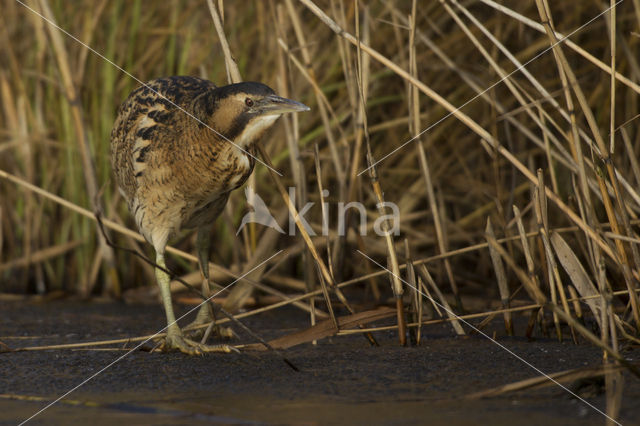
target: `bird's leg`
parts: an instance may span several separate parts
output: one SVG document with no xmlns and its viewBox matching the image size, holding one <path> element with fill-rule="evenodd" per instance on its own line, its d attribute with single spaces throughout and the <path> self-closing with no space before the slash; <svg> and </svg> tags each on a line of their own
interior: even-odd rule
<svg viewBox="0 0 640 426">
<path fill-rule="evenodd" d="M 175 315 L 173 309 L 170 288 L 170 277 L 165 271 L 159 268 L 155 269 L 157 279 L 159 286 L 167 320 L 167 337 L 181 335 L 181 332 L 175 318 Z M 163 252 L 157 252 L 156 257 L 156 264 L 162 268 L 167 269 L 166 266 Z"/>
<path fill-rule="evenodd" d="M 208 227 L 203 226 L 198 228 L 197 234 L 196 245 L 199 266 L 202 277 L 202 294 L 205 299 L 209 299 L 210 293 L 209 262 L 210 252 L 210 233 Z M 215 313 L 210 302 L 206 301 L 201 306 L 195 319 L 187 328 L 198 326 L 210 323 L 215 320 Z M 222 337 L 232 337 L 233 333 L 231 330 L 216 325 L 213 330 Z M 188 333 L 191 338 L 198 339 L 202 337 L 205 332 L 205 328 L 199 328 Z"/>
<path fill-rule="evenodd" d="M 205 299 L 209 298 L 210 291 L 209 278 L 209 268 L 210 246 L 210 236 L 207 227 L 203 226 L 198 228 L 197 234 L 196 245 L 199 266 L 202 277 L 202 294 Z M 203 324 L 214 320 L 214 316 L 211 304 L 207 301 L 200 307 L 194 324 Z"/>
<path fill-rule="evenodd" d="M 200 354 L 204 352 L 229 352 L 233 349 L 226 345 L 221 345 L 209 346 L 198 343 L 184 337 L 176 321 L 173 309 L 170 288 L 170 277 L 163 269 L 155 268 L 156 275 L 160 289 L 167 320 L 167 334 L 164 345 L 164 349 L 169 350 L 177 350 L 190 355 Z M 166 270 L 166 266 L 163 252 L 157 250 L 156 261 L 157 265 Z"/>
</svg>

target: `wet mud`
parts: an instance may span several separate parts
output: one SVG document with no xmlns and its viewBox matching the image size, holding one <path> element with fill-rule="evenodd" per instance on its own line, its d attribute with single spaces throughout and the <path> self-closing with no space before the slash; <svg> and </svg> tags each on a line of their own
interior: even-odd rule
<svg viewBox="0 0 640 426">
<path fill-rule="evenodd" d="M 557 385 L 476 400 L 464 399 L 471 393 L 540 375 L 533 367 L 547 373 L 601 364 L 602 352 L 590 345 L 539 337 L 530 342 L 524 337 L 506 337 L 495 320 L 496 340 L 526 363 L 482 336 L 455 337 L 450 325 L 425 326 L 421 346 L 399 347 L 394 331 L 375 334 L 380 346 L 374 347 L 361 335 L 339 336 L 291 348 L 282 352 L 301 371 L 295 372 L 274 352 L 242 352 L 238 354 L 211 354 L 191 357 L 178 353 L 129 352 L 113 345 L 104 350 L 52 350 L 28 352 L 0 353 L 0 424 L 19 424 L 72 389 L 77 389 L 30 420 L 34 424 L 166 424 L 421 424 L 564 425 L 605 424 L 605 416 Z M 72 301 L 34 302 L 0 302 L 0 341 L 12 348 L 132 337 L 154 333 L 165 324 L 161 306 Z M 245 323 L 264 338 L 271 339 L 308 327 L 308 316 L 294 309 L 282 309 L 246 319 Z M 623 424 L 640 424 L 640 380 L 626 373 L 620 420 Z M 601 380 L 568 385 L 591 405 L 605 412 L 606 403 Z M 640 349 L 627 348 L 625 358 L 637 362 Z M 234 327 L 240 337 L 231 343 L 253 342 Z M 523 336 L 526 321 L 518 321 L 517 335 Z M 178 312 L 185 312 L 191 307 L 178 305 Z"/>
</svg>

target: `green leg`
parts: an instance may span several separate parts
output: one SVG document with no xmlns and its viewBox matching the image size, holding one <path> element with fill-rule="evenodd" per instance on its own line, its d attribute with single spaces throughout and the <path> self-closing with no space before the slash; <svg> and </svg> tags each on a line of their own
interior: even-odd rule
<svg viewBox="0 0 640 426">
<path fill-rule="evenodd" d="M 168 336 L 181 336 L 182 334 L 176 322 L 175 315 L 173 309 L 170 288 L 170 277 L 167 273 L 157 267 L 155 270 L 156 276 L 160 289 L 168 325 L 167 332 Z M 166 266 L 163 252 L 157 252 L 156 257 L 156 264 L 165 269 L 166 269 Z"/>
<path fill-rule="evenodd" d="M 198 229 L 196 245 L 200 270 L 203 278 L 202 283 L 202 294 L 207 299 L 210 295 L 209 261 L 210 247 L 210 234 L 208 228 L 202 227 Z M 209 324 L 215 320 L 215 316 L 210 302 L 206 302 L 200 306 L 196 319 L 192 323 L 187 326 L 187 330 L 192 327 L 201 326 L 204 324 Z M 188 331 L 189 337 L 193 339 L 202 339 L 202 344 L 208 338 L 208 334 L 205 332 L 205 328 L 198 327 L 197 329 Z M 229 328 L 222 327 L 216 325 L 212 330 L 221 337 L 230 338 L 234 336 L 233 331 Z"/>
<path fill-rule="evenodd" d="M 202 284 L 202 295 L 206 298 L 208 298 L 210 294 L 209 275 L 209 268 L 208 266 L 210 254 L 210 234 L 207 227 L 199 227 L 197 233 L 196 247 L 200 270 L 203 277 Z M 194 324 L 202 324 L 207 323 L 213 320 L 213 314 L 210 303 L 206 302 L 200 307 Z"/>
<path fill-rule="evenodd" d="M 170 288 L 170 277 L 167 273 L 156 267 L 156 275 L 160 289 L 168 325 L 164 348 L 168 350 L 177 350 L 190 355 L 200 354 L 206 352 L 230 352 L 234 349 L 226 345 L 219 345 L 209 346 L 198 343 L 184 337 L 179 327 L 176 322 L 172 304 Z M 157 265 L 165 269 L 166 267 L 163 252 L 157 251 L 156 260 Z"/>
<path fill-rule="evenodd" d="M 202 294 L 204 298 L 208 298 L 210 293 L 209 282 L 209 271 L 208 264 L 210 249 L 210 238 L 208 230 L 204 227 L 199 227 L 197 233 L 196 247 L 199 266 L 202 277 Z M 190 338 L 199 340 L 205 335 L 205 328 L 197 328 L 191 331 L 190 328 L 199 326 L 210 323 L 214 318 L 210 303 L 207 301 L 201 305 L 194 321 L 187 326 L 187 333 Z"/>
</svg>

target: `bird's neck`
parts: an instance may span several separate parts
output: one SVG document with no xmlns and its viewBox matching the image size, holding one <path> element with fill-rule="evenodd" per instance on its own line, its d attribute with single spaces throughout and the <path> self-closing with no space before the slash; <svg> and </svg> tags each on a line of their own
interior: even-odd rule
<svg viewBox="0 0 640 426">
<path fill-rule="evenodd" d="M 235 142 L 242 147 L 246 147 L 254 145 L 269 128 L 272 127 L 275 122 L 280 116 L 279 114 L 277 115 L 267 115 L 255 117 L 244 125 L 244 127 L 235 138 Z"/>
</svg>

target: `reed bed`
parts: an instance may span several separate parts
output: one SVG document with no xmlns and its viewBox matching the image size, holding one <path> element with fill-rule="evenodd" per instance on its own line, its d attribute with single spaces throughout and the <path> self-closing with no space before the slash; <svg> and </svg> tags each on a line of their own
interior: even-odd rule
<svg viewBox="0 0 640 426">
<path fill-rule="evenodd" d="M 639 84 L 640 1 L 598 2 L 511 2 L 507 7 L 492 1 L 320 1 L 186 2 L 103 1 L 74 3 L 40 0 L 25 3 L 4 0 L 0 20 L 0 292 L 40 295 L 60 291 L 88 297 L 99 293 L 121 298 L 155 282 L 150 264 L 106 242 L 148 253 L 110 177 L 109 138 L 117 107 L 138 82 L 181 73 L 205 77 L 219 84 L 242 79 L 265 82 L 280 94 L 310 105 L 312 113 L 286 118 L 264 142 L 262 156 L 281 176 L 258 164 L 249 183 L 290 236 L 252 223 L 235 236 L 241 220 L 248 209 L 244 191 L 236 191 L 216 225 L 212 271 L 215 283 L 222 287 L 247 270 L 252 272 L 221 299 L 229 310 L 240 308 L 254 295 L 273 301 L 249 314 L 292 304 L 309 312 L 311 325 L 328 318 L 337 329 L 341 310 L 355 314 L 377 304 L 395 308 L 395 326 L 342 329 L 339 334 L 364 333 L 374 340 L 376 330 L 396 328 L 401 343 L 419 344 L 422 329 L 437 321 L 448 321 L 457 335 L 502 319 L 506 334 L 534 335 L 548 331 L 558 338 L 589 342 L 602 348 L 608 395 L 607 410 L 615 419 L 620 395 L 620 362 L 632 370 L 622 355 L 626 345 L 637 344 L 640 329 L 638 224 L 640 175 Z M 185 232 L 173 241 L 171 269 L 188 282 L 197 282 L 193 234 Z M 382 202 L 394 203 L 399 210 L 398 235 L 377 235 L 374 224 L 387 231 L 395 226 Z M 340 218 L 338 203 L 358 202 L 367 207 L 364 218 L 353 208 Z M 316 203 L 303 216 L 313 230 L 292 219 L 309 202 Z M 513 316 L 524 314 L 530 319 L 526 331 L 514 327 Z M 95 212 L 103 217 L 107 238 L 96 227 Z M 279 249 L 284 253 L 255 270 L 255 266 Z M 92 47 L 93 53 L 70 35 Z"/>
</svg>

